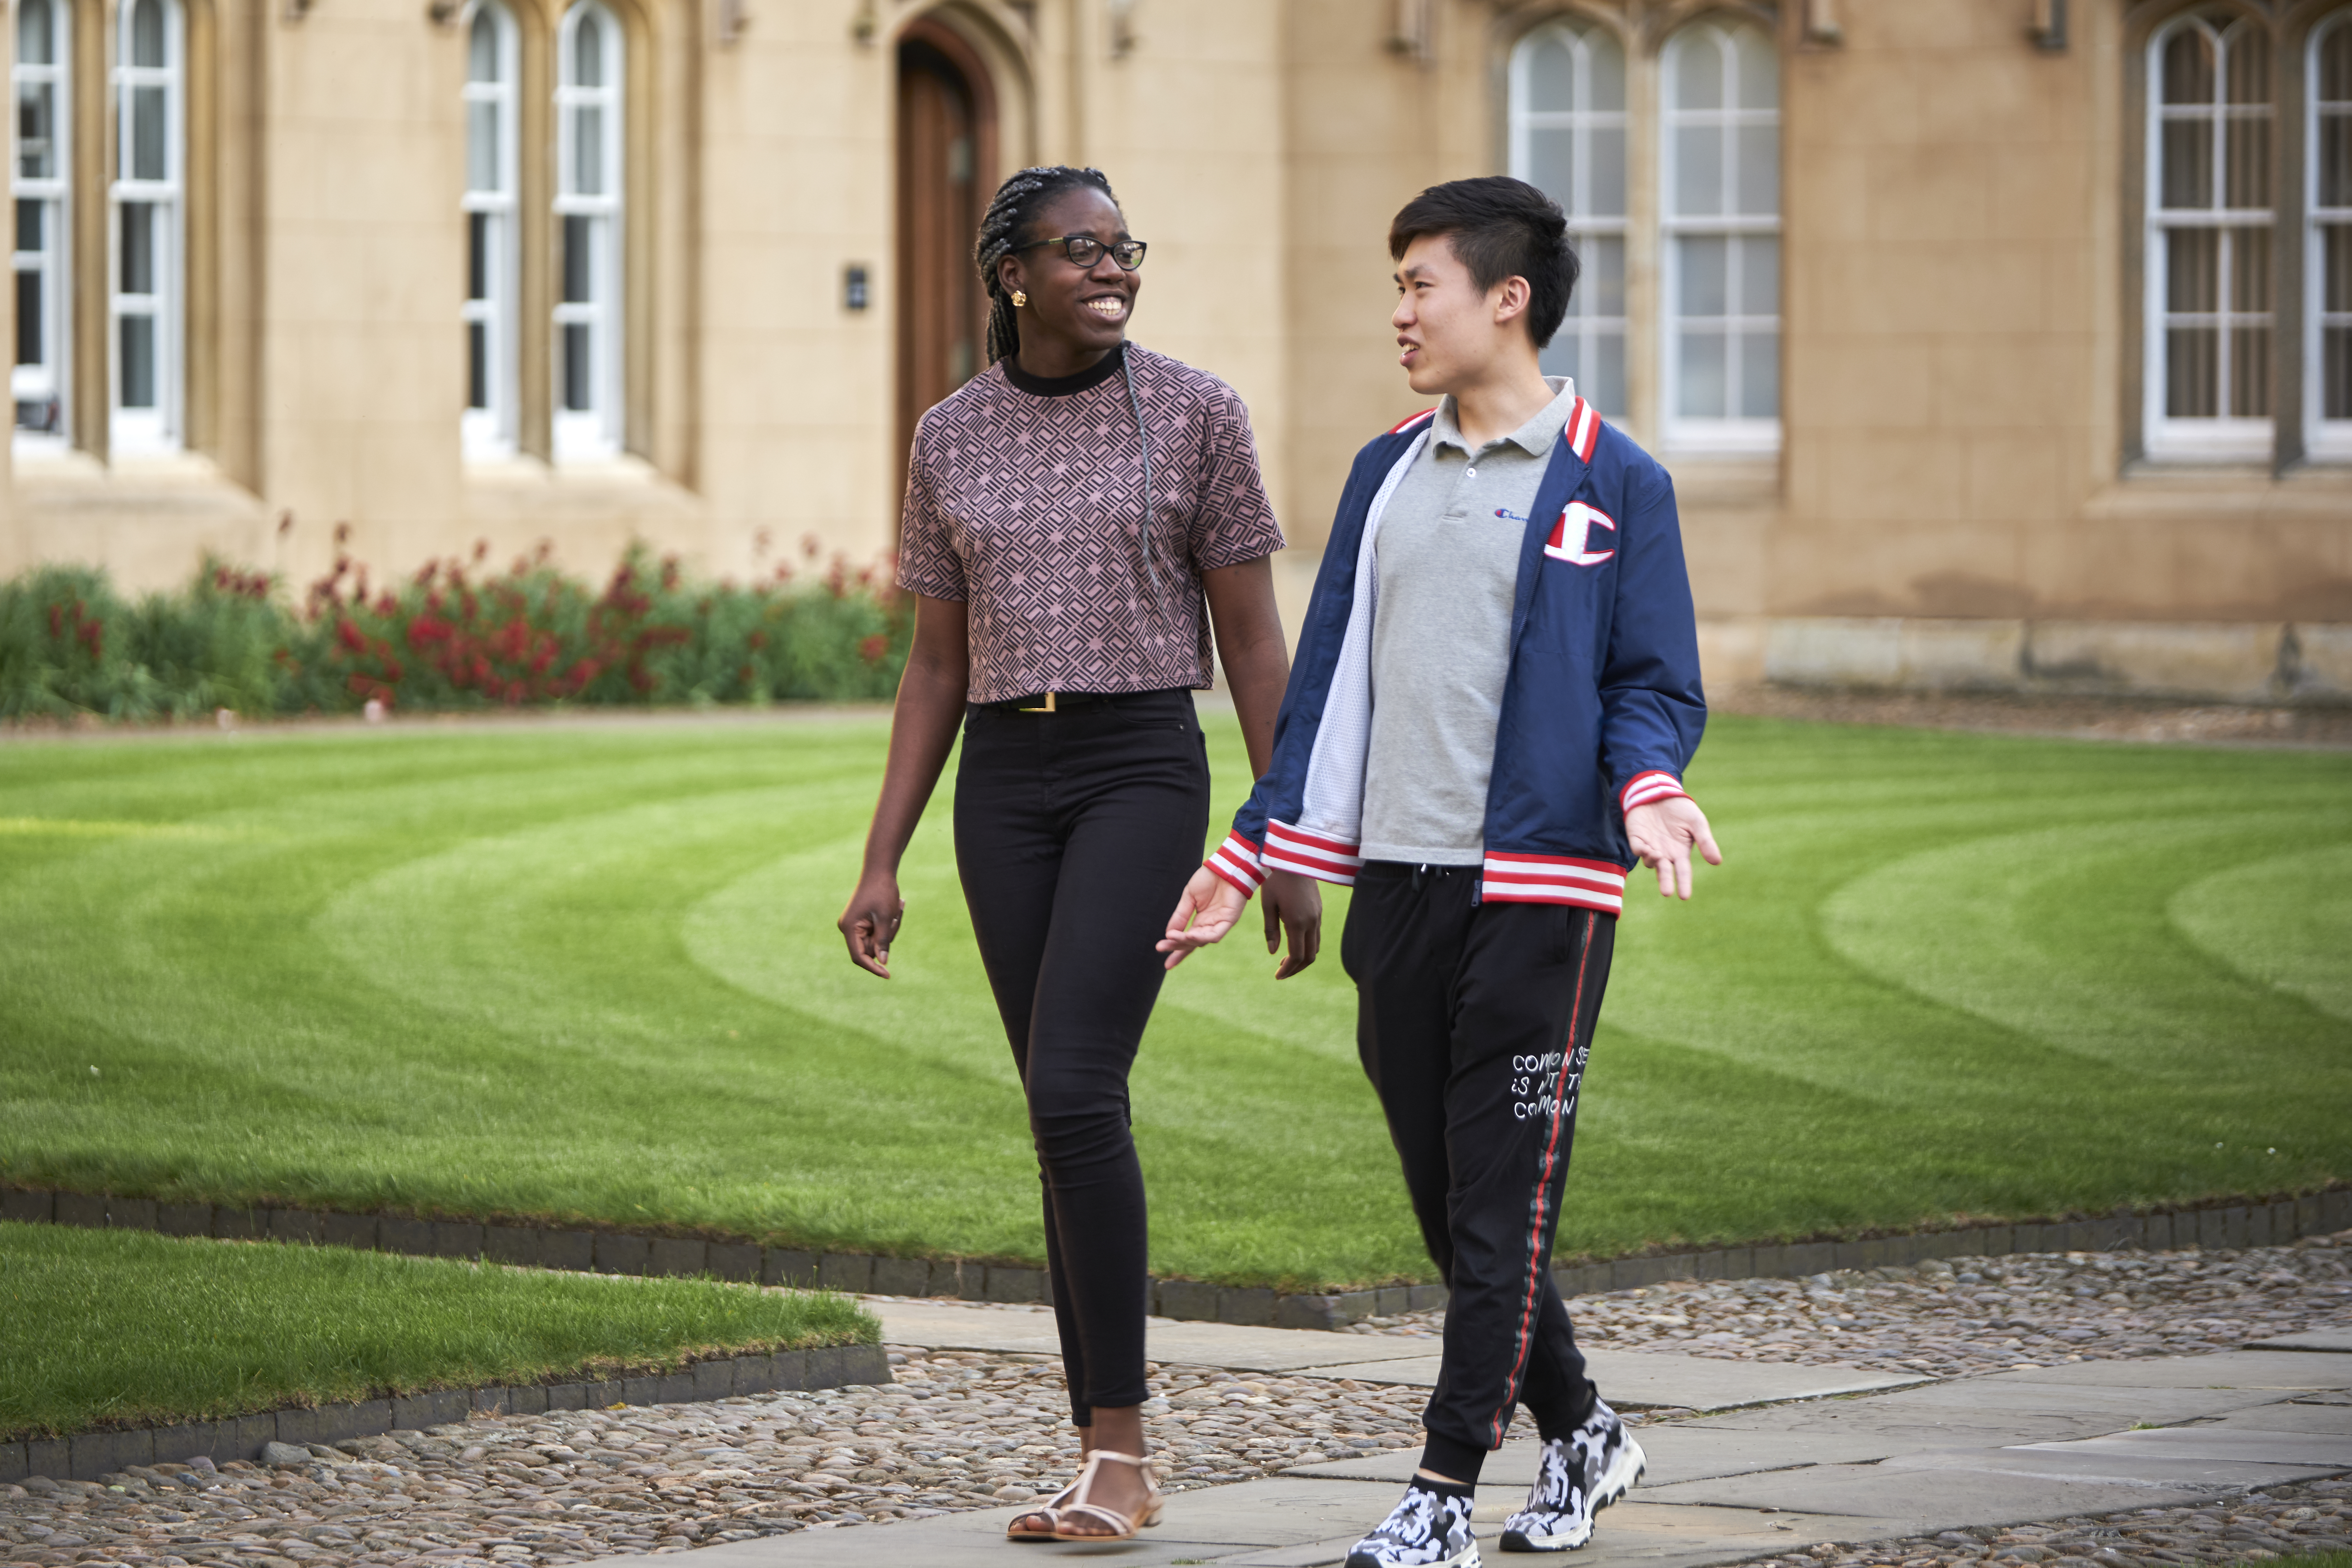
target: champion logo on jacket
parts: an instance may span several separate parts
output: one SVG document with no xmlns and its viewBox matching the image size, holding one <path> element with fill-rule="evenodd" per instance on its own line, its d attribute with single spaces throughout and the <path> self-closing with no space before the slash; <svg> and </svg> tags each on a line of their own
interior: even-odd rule
<svg viewBox="0 0 2352 1568">
<path fill-rule="evenodd" d="M 1482 900 L 1562 904 L 1619 914 L 1632 855 L 1622 826 L 1625 811 L 1675 797 L 1706 722 L 1693 611 L 1671 482 L 1660 465 L 1578 397 L 1548 465 L 1525 527 L 1509 637 L 1510 651 L 1485 817 Z M 1277 722 L 1272 762 L 1207 868 L 1246 895 L 1274 868 L 1349 885 L 1362 864 L 1360 835 L 1370 723 L 1370 639 L 1379 587 L 1375 540 L 1385 506 L 1428 442 L 1434 407 L 1406 419 L 1360 450 L 1339 500 Z"/>
</svg>

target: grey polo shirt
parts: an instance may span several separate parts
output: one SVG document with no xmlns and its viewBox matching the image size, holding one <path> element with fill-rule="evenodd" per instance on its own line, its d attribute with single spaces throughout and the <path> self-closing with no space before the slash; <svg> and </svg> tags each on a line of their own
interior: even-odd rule
<svg viewBox="0 0 2352 1568">
<path fill-rule="evenodd" d="M 1575 402 L 1574 388 L 1566 378 L 1550 377 L 1555 398 L 1519 429 L 1473 452 L 1458 428 L 1454 400 L 1447 395 L 1434 416 L 1431 441 L 1398 485 L 1378 523 L 1374 547 L 1379 588 L 1371 643 L 1372 710 L 1360 848 L 1363 858 L 1438 865 L 1475 865 L 1482 862 L 1485 811 L 1508 658 L 1508 640 L 1520 551 L 1537 490 Z"/>
</svg>

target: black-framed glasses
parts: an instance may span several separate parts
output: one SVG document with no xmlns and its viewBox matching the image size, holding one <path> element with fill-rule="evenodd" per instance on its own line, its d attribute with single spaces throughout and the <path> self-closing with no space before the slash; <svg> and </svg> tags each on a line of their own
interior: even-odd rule
<svg viewBox="0 0 2352 1568">
<path fill-rule="evenodd" d="M 1118 266 L 1123 270 L 1132 272 L 1141 265 L 1148 248 L 1145 242 L 1130 238 L 1121 239 L 1108 246 L 1092 236 L 1073 234 L 1038 241 L 1017 248 L 1023 251 L 1050 246 L 1059 246 L 1072 264 L 1082 268 L 1092 268 L 1108 250 Z"/>
</svg>

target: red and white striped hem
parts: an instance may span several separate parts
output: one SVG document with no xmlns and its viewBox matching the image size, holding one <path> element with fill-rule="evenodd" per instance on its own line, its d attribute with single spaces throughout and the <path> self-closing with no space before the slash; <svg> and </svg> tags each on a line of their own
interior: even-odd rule
<svg viewBox="0 0 2352 1568">
<path fill-rule="evenodd" d="M 1254 894 L 1264 880 L 1264 871 L 1258 845 L 1236 833 L 1230 835 L 1204 863 L 1205 868 L 1247 897 Z"/>
<path fill-rule="evenodd" d="M 1393 435 L 1402 433 L 1423 421 L 1432 419 L 1438 409 L 1433 406 L 1409 416 L 1392 427 L 1388 434 Z"/>
<path fill-rule="evenodd" d="M 1266 868 L 1286 870 L 1336 884 L 1351 886 L 1363 862 L 1357 845 L 1308 833 L 1289 825 L 1269 820 L 1263 863 Z"/>
<path fill-rule="evenodd" d="M 1641 805 L 1652 805 L 1676 798 L 1689 798 L 1675 776 L 1664 771 L 1654 770 L 1638 773 L 1625 784 L 1621 793 L 1621 810 L 1628 812 Z"/>
<path fill-rule="evenodd" d="M 1481 901 L 1561 904 L 1613 915 L 1622 913 L 1625 870 L 1609 862 L 1569 858 L 1494 853 L 1485 856 L 1480 893 Z"/>
</svg>

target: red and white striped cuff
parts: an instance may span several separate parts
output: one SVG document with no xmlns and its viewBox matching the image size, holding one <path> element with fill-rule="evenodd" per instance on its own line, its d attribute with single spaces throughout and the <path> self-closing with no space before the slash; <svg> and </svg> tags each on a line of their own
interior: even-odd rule
<svg viewBox="0 0 2352 1568">
<path fill-rule="evenodd" d="M 1265 864 L 1272 868 L 1286 870 L 1339 885 L 1351 886 L 1362 864 L 1359 845 L 1312 833 L 1277 821 L 1268 820 Z"/>
<path fill-rule="evenodd" d="M 1640 773 L 1627 782 L 1621 793 L 1621 810 L 1627 813 L 1639 806 L 1662 803 L 1675 798 L 1690 798 L 1675 775 L 1660 769 Z"/>
<path fill-rule="evenodd" d="M 1265 879 L 1265 872 L 1258 845 L 1237 834 L 1230 835 L 1204 863 L 1205 868 L 1247 897 L 1253 895 Z"/>
</svg>

